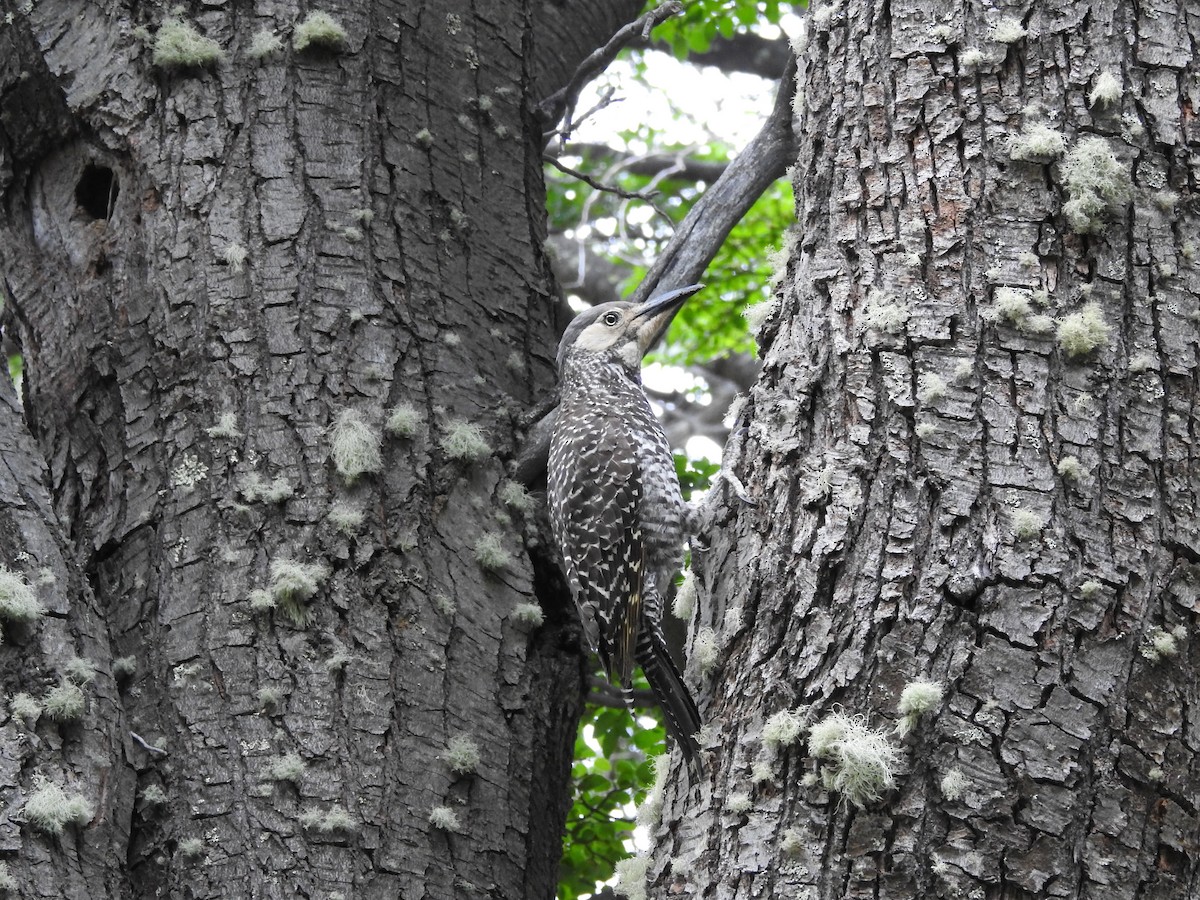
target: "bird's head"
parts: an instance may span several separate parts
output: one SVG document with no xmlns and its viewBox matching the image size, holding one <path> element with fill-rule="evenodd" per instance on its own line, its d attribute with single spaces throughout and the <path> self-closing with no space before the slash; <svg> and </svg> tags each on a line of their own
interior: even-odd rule
<svg viewBox="0 0 1200 900">
<path fill-rule="evenodd" d="M 568 358 L 591 357 L 606 361 L 618 362 L 630 371 L 637 372 L 644 356 L 662 337 L 675 315 L 688 298 L 703 288 L 703 284 L 695 284 L 653 296 L 641 303 L 619 301 L 600 304 L 577 315 L 563 333 L 556 362 L 561 373 Z"/>
</svg>

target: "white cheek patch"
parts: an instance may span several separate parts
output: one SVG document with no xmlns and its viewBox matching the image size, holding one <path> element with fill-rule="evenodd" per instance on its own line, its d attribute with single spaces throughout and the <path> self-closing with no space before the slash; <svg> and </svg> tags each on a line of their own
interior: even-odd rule
<svg viewBox="0 0 1200 900">
<path fill-rule="evenodd" d="M 575 346 L 585 351 L 598 353 L 608 349 L 614 342 L 614 328 L 600 325 L 592 325 L 582 331 L 576 340 Z"/>
<path fill-rule="evenodd" d="M 639 368 L 642 356 L 640 347 L 637 341 L 628 341 L 618 350 L 618 355 L 622 361 L 631 369 Z"/>
</svg>

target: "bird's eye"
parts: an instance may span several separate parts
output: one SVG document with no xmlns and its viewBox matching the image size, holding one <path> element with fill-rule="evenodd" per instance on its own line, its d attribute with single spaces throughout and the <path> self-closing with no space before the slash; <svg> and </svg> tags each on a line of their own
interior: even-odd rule
<svg viewBox="0 0 1200 900">
<path fill-rule="evenodd" d="M 610 311 L 609 313 L 605 314 L 602 320 L 605 325 L 612 326 L 617 325 L 620 320 L 620 317 L 618 313 L 614 311 Z"/>
</svg>

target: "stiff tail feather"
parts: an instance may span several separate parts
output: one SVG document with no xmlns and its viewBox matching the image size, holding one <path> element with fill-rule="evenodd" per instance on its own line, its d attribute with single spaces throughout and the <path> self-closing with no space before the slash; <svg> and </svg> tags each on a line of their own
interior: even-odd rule
<svg viewBox="0 0 1200 900">
<path fill-rule="evenodd" d="M 704 768 L 696 735 L 702 725 L 699 711 L 666 646 L 664 638 L 657 628 L 643 628 L 638 640 L 637 659 L 663 712 L 667 730 L 678 743 L 691 772 L 698 780 L 703 776 Z"/>
</svg>

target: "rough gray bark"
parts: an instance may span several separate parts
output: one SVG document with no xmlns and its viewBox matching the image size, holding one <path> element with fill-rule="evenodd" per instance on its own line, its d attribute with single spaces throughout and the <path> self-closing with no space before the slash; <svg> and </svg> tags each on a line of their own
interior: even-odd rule
<svg viewBox="0 0 1200 900">
<path fill-rule="evenodd" d="M 60 730 L 43 720 L 27 740 L 10 715 L 0 729 L 6 766 L 2 855 L 26 897 L 297 897 L 550 897 L 554 888 L 570 758 L 582 695 L 581 657 L 559 576 L 530 516 L 501 500 L 517 414 L 551 386 L 556 309 L 546 260 L 539 134 L 526 112 L 560 48 L 543 42 L 531 3 L 326 3 L 348 35 L 341 50 L 294 50 L 295 6 L 207 4 L 189 20 L 225 55 L 215 66 L 162 69 L 134 28 L 158 29 L 168 11 L 43 0 L 0 30 L 0 270 L 6 274 L 5 333 L 19 333 L 27 365 L 25 411 L 40 450 L 19 436 L 12 401 L 5 402 L 2 561 L 23 570 L 54 569 L 59 587 L 42 592 L 54 613 L 29 636 L 0 648 L 4 693 L 41 692 L 71 642 L 100 666 L 82 725 Z M 61 774 L 97 805 L 97 818 L 57 840 L 33 833 L 16 814 L 38 773 Z M 303 628 L 279 609 L 254 611 L 279 559 L 321 567 Z M 340 415 L 353 410 L 383 446 L 379 470 L 343 478 L 332 450 Z M 469 460 L 444 442 L 461 422 L 480 428 L 490 447 Z M 447 745 L 461 735 L 480 747 L 477 772 L 452 772 Z M 259 60 L 248 53 L 259 30 L 277 31 L 285 46 Z M 390 409 L 413 406 L 411 435 L 384 434 Z M 110 674 L 114 657 L 137 658 L 118 701 Z M 608 19 L 578 24 L 580 45 L 602 45 Z M 303 774 L 274 778 L 271 768 L 292 753 L 305 763 Z M 437 806 L 457 813 L 457 831 L 430 824 Z M 128 736 L 130 728 L 166 753 L 151 752 Z M 528 604 L 542 604 L 545 624 L 530 621 Z M 41 490 L 41 457 L 57 523 Z M 501 552 L 476 550 L 490 532 Z"/>
<path fill-rule="evenodd" d="M 1196 60 L 1196 18 L 1182 6 L 1038 4 L 1015 23 L 1029 32 L 1006 44 L 989 31 L 1001 16 L 978 6 L 856 2 L 816 8 L 801 63 L 795 179 L 798 217 L 775 307 L 760 333 L 764 371 L 738 416 L 725 461 L 755 505 L 721 488 L 706 509 L 692 652 L 714 635 L 720 658 L 700 681 L 707 698 L 711 778 L 697 796 L 673 789 L 649 867 L 652 896 L 852 898 L 1186 898 L 1200 895 L 1200 735 L 1195 724 L 1198 591 L 1197 346 L 1200 282 L 1195 256 Z M 790 708 L 809 725 L 840 709 L 890 733 L 903 687 L 918 678 L 940 681 L 946 693 L 905 738 L 888 737 L 901 754 L 894 788 L 861 809 L 824 785 L 804 738 L 772 749 L 763 738 L 768 718 Z M 1076 235 L 1064 216 L 1066 164 L 1056 151 L 1030 161 L 1012 139 L 1038 123 L 1062 134 L 1068 152 L 1090 134 L 1102 137 L 1128 181 L 1129 201 L 1112 203 L 1099 234 Z M 1106 345 L 1071 359 L 1036 314 L 1063 317 L 1097 301 L 1112 332 Z M 1035 304 L 1024 320 L 994 315 L 1005 288 Z M 1090 97 L 1105 70 L 1116 76 L 1122 95 L 1111 105 Z"/>
</svg>

